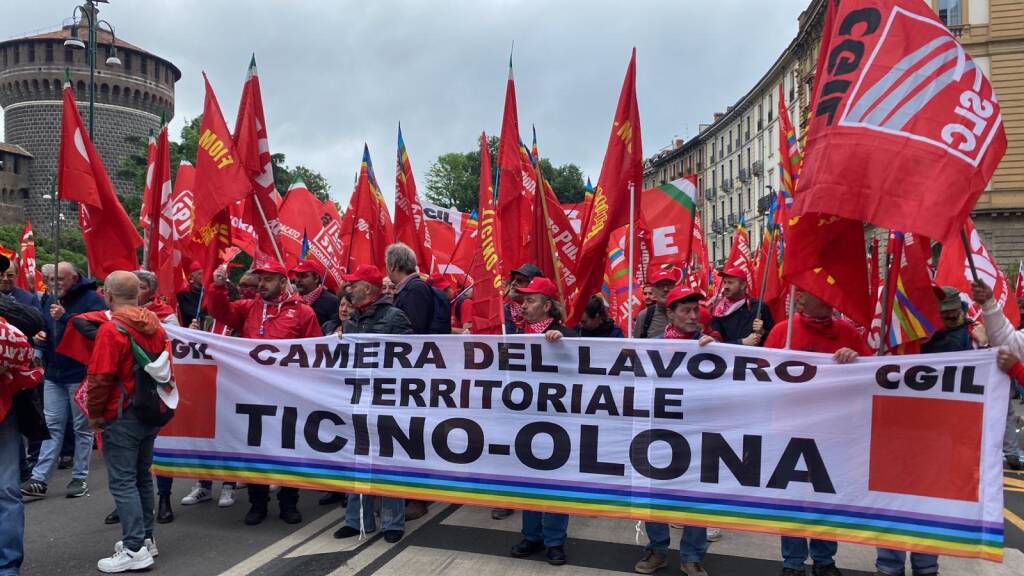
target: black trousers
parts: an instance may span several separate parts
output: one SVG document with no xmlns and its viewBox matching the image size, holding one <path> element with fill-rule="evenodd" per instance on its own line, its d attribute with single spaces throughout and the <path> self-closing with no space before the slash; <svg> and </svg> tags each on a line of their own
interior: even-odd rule
<svg viewBox="0 0 1024 576">
<path fill-rule="evenodd" d="M 262 504 L 266 505 L 270 499 L 269 485 L 258 485 L 248 484 L 248 489 L 249 501 L 251 505 L 256 504 Z M 289 505 L 294 506 L 298 503 L 299 492 L 297 488 L 285 487 L 281 487 L 277 493 L 277 497 L 280 506 L 285 506 Z"/>
</svg>

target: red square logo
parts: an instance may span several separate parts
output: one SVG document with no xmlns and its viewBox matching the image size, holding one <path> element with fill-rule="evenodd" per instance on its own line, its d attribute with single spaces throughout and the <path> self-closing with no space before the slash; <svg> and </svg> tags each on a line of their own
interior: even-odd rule
<svg viewBox="0 0 1024 576">
<path fill-rule="evenodd" d="M 873 491 L 905 494 L 977 502 L 979 497 L 983 416 L 983 404 L 979 402 L 922 398 L 875 396 L 873 402 L 869 479 L 869 489 Z"/>
<path fill-rule="evenodd" d="M 179 393 L 179 402 L 172 420 L 161 429 L 160 436 L 173 437 L 214 438 L 216 426 L 217 366 L 213 365 L 184 364 L 172 366 Z"/>
</svg>

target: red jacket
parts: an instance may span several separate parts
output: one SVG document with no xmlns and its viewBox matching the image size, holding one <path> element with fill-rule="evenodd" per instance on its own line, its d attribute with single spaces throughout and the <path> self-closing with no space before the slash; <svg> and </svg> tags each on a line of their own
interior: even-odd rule
<svg viewBox="0 0 1024 576">
<path fill-rule="evenodd" d="M 5 419 L 11 407 L 14 394 L 22 389 L 33 388 L 43 379 L 43 369 L 31 367 L 34 351 L 26 336 L 0 316 L 0 364 L 5 370 L 0 376 L 0 423 Z"/>
<path fill-rule="evenodd" d="M 781 349 L 785 348 L 788 322 L 795 320 L 793 327 L 791 344 L 790 349 L 800 351 L 826 353 L 831 354 L 842 348 L 850 348 L 864 356 L 871 355 L 871 351 L 853 324 L 844 319 L 834 318 L 827 322 L 818 322 L 809 319 L 802 314 L 797 313 L 792 320 L 780 322 L 773 327 L 764 345 L 767 348 Z"/>
<path fill-rule="evenodd" d="M 90 418 L 102 418 L 107 421 L 115 420 L 123 393 L 122 387 L 130 397 L 134 392 L 134 371 L 135 361 L 128 336 L 118 331 L 118 326 L 125 328 L 140 347 L 150 353 L 158 353 L 166 348 L 167 337 L 156 314 L 144 308 L 132 306 L 114 312 L 111 320 L 102 324 L 97 333 L 92 355 L 89 361 L 86 385 L 87 411 Z"/>
<path fill-rule="evenodd" d="M 314 311 L 294 293 L 280 303 L 268 303 L 259 298 L 229 301 L 227 286 L 210 285 L 205 288 L 206 307 L 209 314 L 235 331 L 238 337 L 254 339 L 288 339 L 318 337 L 323 335 Z"/>
</svg>

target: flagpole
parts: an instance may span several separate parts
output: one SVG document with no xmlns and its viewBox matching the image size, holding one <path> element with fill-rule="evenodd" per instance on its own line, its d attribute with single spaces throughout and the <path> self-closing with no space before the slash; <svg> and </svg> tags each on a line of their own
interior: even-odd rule
<svg viewBox="0 0 1024 576">
<path fill-rule="evenodd" d="M 279 263 L 285 267 L 285 263 L 280 250 L 270 226 L 269 222 L 267 218 L 260 199 L 256 194 L 253 199 L 266 230 Z"/>
<path fill-rule="evenodd" d="M 628 261 L 628 266 L 629 270 L 628 277 L 627 300 L 628 304 L 627 338 L 633 338 L 633 289 L 635 281 L 634 266 L 634 239 L 635 235 L 634 230 L 635 206 L 635 183 L 630 182 L 629 187 L 629 232 L 628 246 L 629 250 Z"/>
<path fill-rule="evenodd" d="M 793 323 L 795 307 L 796 289 L 796 285 L 792 284 L 790 286 L 789 299 L 787 310 L 788 315 L 785 348 L 787 350 L 791 349 L 793 329 Z"/>
<path fill-rule="evenodd" d="M 963 227 L 960 231 L 960 236 L 965 252 L 974 283 L 978 283 L 980 281 L 975 264 L 971 247 Z"/>
<path fill-rule="evenodd" d="M 457 241 L 449 260 L 444 266 L 444 267 L 440 273 L 443 275 L 447 273 L 447 269 L 451 264 L 454 257 L 462 243 L 465 238 L 470 235 L 470 231 L 464 230 L 460 235 L 459 240 Z M 476 256 L 476 252 L 474 250 L 474 261 Z M 473 259 L 471 261 L 470 270 L 472 267 Z M 470 272 L 467 270 L 463 273 L 467 274 Z"/>
<path fill-rule="evenodd" d="M 769 240 L 769 253 L 766 254 L 765 262 L 763 264 L 762 282 L 761 283 L 755 318 L 761 320 L 761 316 L 764 299 L 764 294 L 767 286 L 768 272 L 770 268 L 768 264 L 772 255 L 770 254 L 777 231 L 773 228 Z"/>
<path fill-rule="evenodd" d="M 60 210 L 60 201 L 56 185 L 56 173 L 51 178 L 51 193 L 54 205 L 54 220 L 53 224 L 54 238 L 54 273 L 53 280 L 50 287 L 52 296 L 57 299 L 57 292 L 56 279 L 57 277 L 60 259 L 60 228 L 59 224 L 61 215 Z"/>
<path fill-rule="evenodd" d="M 892 280 L 891 275 L 891 267 L 892 255 L 887 245 L 885 271 L 884 275 L 882 309 L 880 317 L 880 340 L 879 347 L 877 351 L 877 356 L 884 356 L 887 344 L 890 327 L 889 317 L 891 313 L 888 303 L 888 297 Z"/>
</svg>

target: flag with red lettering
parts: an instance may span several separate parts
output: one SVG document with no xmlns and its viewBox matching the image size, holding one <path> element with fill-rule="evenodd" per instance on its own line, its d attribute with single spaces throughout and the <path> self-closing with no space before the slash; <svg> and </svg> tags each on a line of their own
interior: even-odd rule
<svg viewBox="0 0 1024 576">
<path fill-rule="evenodd" d="M 510 57 L 502 125 L 498 152 L 497 209 L 501 224 L 501 235 L 503 272 L 507 275 L 514 269 L 528 262 L 531 257 L 529 246 L 533 224 L 533 197 L 537 186 L 529 189 L 523 182 L 534 180 L 527 159 L 524 163 L 524 149 L 521 142 L 518 123 L 516 96 L 512 65 Z"/>
<path fill-rule="evenodd" d="M 19 244 L 18 269 L 18 275 L 16 281 L 16 286 L 30 292 L 45 292 L 45 286 L 42 282 L 41 273 L 37 270 L 34 237 L 30 218 L 24 225 Z"/>
<path fill-rule="evenodd" d="M 928 3 L 917 0 L 851 0 L 829 3 L 818 62 L 805 158 L 794 208 L 796 214 L 825 213 L 936 238 L 947 238 L 961 228 L 1005 153 L 1007 142 L 999 105 L 989 80 Z"/>
<path fill-rule="evenodd" d="M 622 86 L 594 199 L 581 238 L 581 252 L 577 267 L 580 288 L 568 320 L 568 325 L 574 325 L 579 319 L 590 297 L 600 289 L 610 236 L 613 230 L 628 224 L 631 214 L 637 222 L 640 218 L 640 202 L 643 179 L 643 159 L 640 121 L 636 95 L 636 78 L 635 74 L 636 52 L 634 47 Z"/>
<path fill-rule="evenodd" d="M 1013 326 L 1018 326 L 1020 321 L 1020 312 L 1006 277 L 992 255 L 985 246 L 971 219 L 967 219 L 963 229 L 969 243 L 975 268 L 980 280 L 992 288 L 994 293 L 994 299 Z M 936 283 L 942 286 L 951 286 L 957 288 L 963 294 L 971 294 L 972 273 L 959 229 L 944 240 L 935 279 Z"/>
<path fill-rule="evenodd" d="M 319 263 L 326 271 L 325 283 L 331 291 L 340 287 L 343 268 L 341 260 L 340 225 L 327 210 L 327 203 L 321 202 L 305 185 L 300 178 L 287 191 L 278 214 L 280 222 L 278 238 L 286 266 L 290 268 L 296 265 L 301 259 L 312 259 Z M 306 255 L 302 254 L 305 245 Z"/>
<path fill-rule="evenodd" d="M 90 274 L 102 281 L 111 271 L 139 269 L 136 249 L 144 243 L 118 200 L 107 172 L 100 157 L 87 133 L 76 106 L 69 82 L 64 84 L 62 132 L 58 161 L 57 188 L 60 199 L 79 202 L 79 222 L 85 244 Z"/>
<path fill-rule="evenodd" d="M 274 254 L 274 246 L 278 224 L 278 206 L 282 200 L 276 190 L 259 79 L 254 54 L 250 62 L 239 105 L 235 126 L 234 141 L 239 161 L 247 173 L 252 183 L 253 194 L 238 203 L 232 215 L 233 242 L 251 255 L 259 251 L 266 254 Z"/>
<path fill-rule="evenodd" d="M 395 208 L 394 228 L 397 241 L 407 244 L 415 253 L 420 271 L 424 273 L 433 273 L 437 271 L 437 263 L 432 252 L 432 238 L 419 200 L 411 164 L 400 126 L 399 124 L 397 151 Z"/>
<path fill-rule="evenodd" d="M 384 261 L 385 250 L 393 236 L 393 225 L 385 202 L 375 177 L 368 147 L 364 143 L 364 152 L 356 188 L 350 200 L 349 208 L 345 211 L 341 224 L 341 239 L 343 250 L 341 261 L 346 269 L 352 270 L 359 264 L 363 264 L 380 266 Z"/>
<path fill-rule="evenodd" d="M 473 282 L 473 297 L 471 333 L 476 334 L 502 334 L 504 330 L 503 285 L 502 250 L 499 222 L 495 204 L 490 155 L 487 143 L 486 134 L 482 133 L 480 139 L 480 151 L 481 167 L 479 185 L 478 213 L 479 223 L 477 248 L 470 267 L 469 273 Z"/>
</svg>

